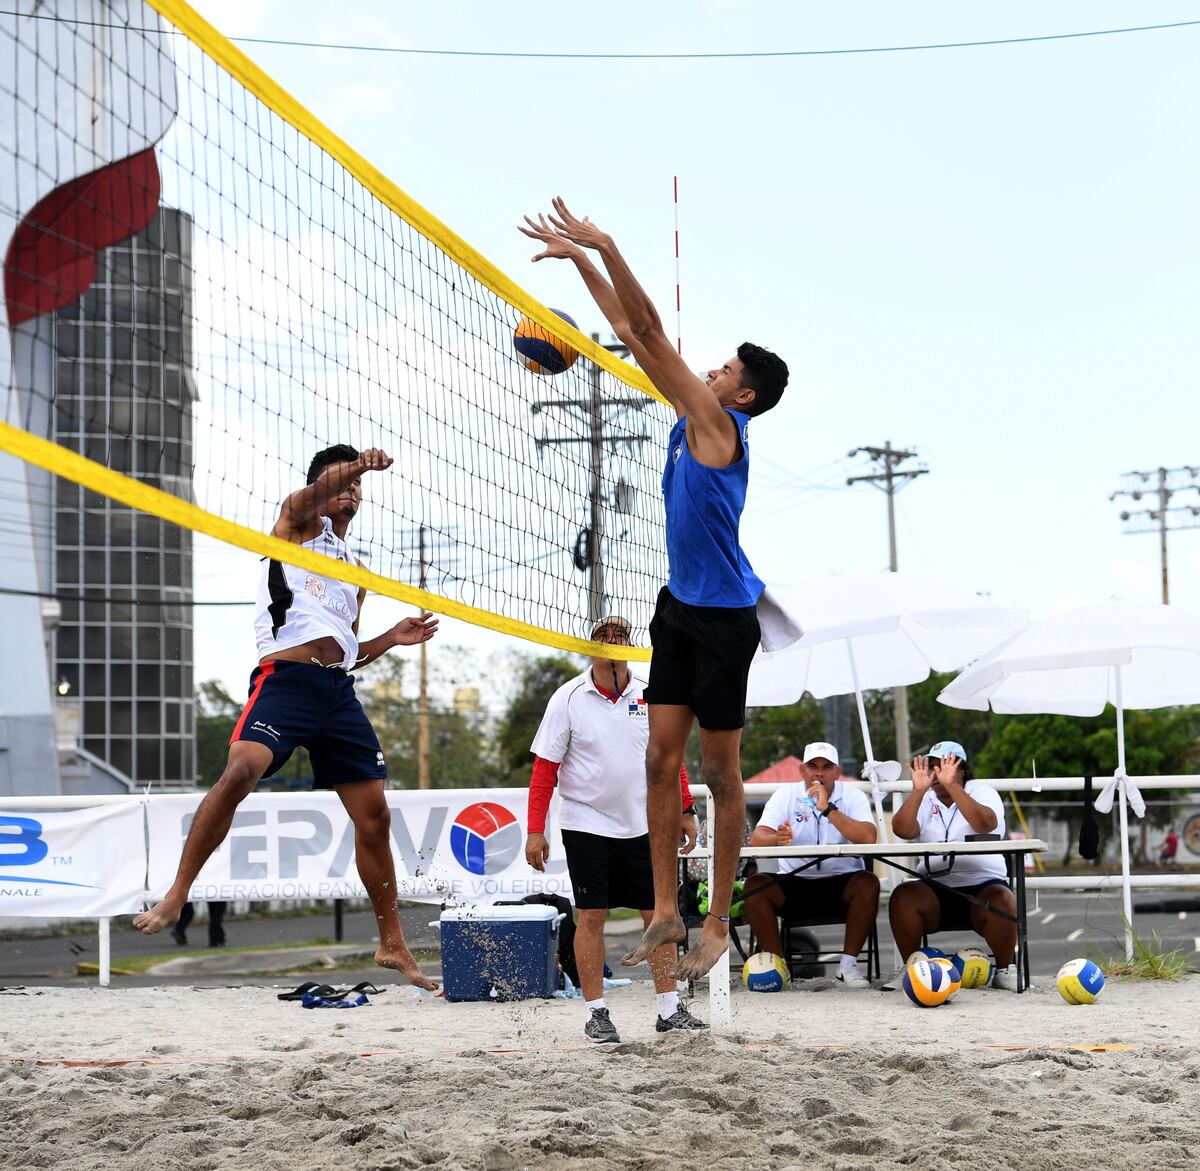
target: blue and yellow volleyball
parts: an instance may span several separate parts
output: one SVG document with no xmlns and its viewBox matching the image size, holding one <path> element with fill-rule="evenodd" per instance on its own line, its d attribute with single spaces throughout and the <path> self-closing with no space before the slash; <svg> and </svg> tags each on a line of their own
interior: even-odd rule
<svg viewBox="0 0 1200 1171">
<path fill-rule="evenodd" d="M 780 992 L 790 981 L 790 973 L 786 964 L 781 957 L 773 953 L 758 952 L 748 958 L 743 966 L 742 973 L 743 982 L 749 990 L 757 992 Z"/>
<path fill-rule="evenodd" d="M 528 318 L 523 316 L 514 333 L 513 342 L 519 361 L 528 369 L 537 374 L 556 375 L 562 373 L 571 367 L 578 358 L 578 352 L 564 341 L 552 334 L 549 330 Z M 576 323 L 568 314 L 553 308 L 553 313 L 575 327 Z"/>
<path fill-rule="evenodd" d="M 1073 1005 L 1094 1003 L 1103 989 L 1105 982 L 1103 974 L 1094 962 L 1081 958 L 1070 961 L 1059 970 L 1056 979 L 1056 985 L 1064 1000 Z"/>
<path fill-rule="evenodd" d="M 965 948 L 951 957 L 951 963 L 959 970 L 961 986 L 968 989 L 986 987 L 991 981 L 994 970 L 992 961 L 987 954 L 977 948 Z"/>
<path fill-rule="evenodd" d="M 948 963 L 935 960 L 916 959 L 906 968 L 901 985 L 905 995 L 912 1003 L 921 1007 L 935 1007 L 944 1003 L 951 994 L 952 981 Z"/>
<path fill-rule="evenodd" d="M 948 998 L 958 992 L 961 986 L 961 972 L 947 956 L 933 959 L 931 963 L 942 968 L 947 974 L 950 989 L 948 994 Z"/>
</svg>

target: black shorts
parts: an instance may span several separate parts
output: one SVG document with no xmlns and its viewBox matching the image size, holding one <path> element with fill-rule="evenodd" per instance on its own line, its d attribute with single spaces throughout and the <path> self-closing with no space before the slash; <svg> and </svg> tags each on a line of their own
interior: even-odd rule
<svg viewBox="0 0 1200 1171">
<path fill-rule="evenodd" d="M 574 905 L 580 909 L 603 909 L 626 907 L 641 911 L 654 909 L 654 887 L 648 834 L 628 839 L 615 838 L 564 829 L 561 833 L 573 890 Z"/>
<path fill-rule="evenodd" d="M 971 915 L 975 905 L 959 895 L 959 893 L 978 897 L 982 891 L 997 885 L 1011 890 L 1009 883 L 1001 879 L 991 879 L 980 884 L 954 888 L 932 887 L 939 903 L 940 915 L 937 931 L 974 930 Z"/>
<path fill-rule="evenodd" d="M 251 741 L 263 744 L 273 751 L 273 762 L 263 775 L 270 776 L 282 768 L 296 748 L 303 747 L 309 751 L 314 777 L 314 788 L 323 789 L 347 782 L 387 778 L 386 764 L 378 739 L 354 691 L 354 680 L 343 669 L 275 659 L 253 669 L 249 697 L 229 742 Z"/>
<path fill-rule="evenodd" d="M 849 882 L 864 871 L 859 870 L 820 877 L 807 878 L 795 873 L 780 875 L 778 882 L 785 899 L 779 915 L 784 919 L 829 918 L 844 921 L 847 909 L 844 899 L 844 892 Z"/>
<path fill-rule="evenodd" d="M 643 692 L 647 703 L 687 706 L 695 713 L 701 728 L 714 731 L 739 729 L 744 726 L 748 671 L 761 637 L 755 606 L 732 608 L 695 606 L 680 602 L 663 586 L 649 628 L 653 650 L 648 685 Z"/>
</svg>

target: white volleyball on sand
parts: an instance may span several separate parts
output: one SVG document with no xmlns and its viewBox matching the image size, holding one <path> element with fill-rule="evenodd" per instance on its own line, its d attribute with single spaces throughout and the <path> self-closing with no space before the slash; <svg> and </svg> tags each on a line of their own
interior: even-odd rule
<svg viewBox="0 0 1200 1171">
<path fill-rule="evenodd" d="M 1104 975 L 1095 963 L 1082 957 L 1068 962 L 1057 972 L 1056 985 L 1064 1000 L 1073 1005 L 1093 1003 L 1103 990 L 1105 983 Z"/>
<path fill-rule="evenodd" d="M 757 992 L 780 992 L 790 981 L 790 975 L 787 965 L 781 957 L 773 953 L 760 951 L 749 957 L 743 966 L 742 973 L 743 982 L 749 990 Z"/>
</svg>

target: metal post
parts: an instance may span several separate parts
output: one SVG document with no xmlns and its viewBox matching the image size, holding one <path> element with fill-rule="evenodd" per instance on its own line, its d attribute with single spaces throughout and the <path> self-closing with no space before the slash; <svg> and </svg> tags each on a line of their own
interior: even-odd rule
<svg viewBox="0 0 1200 1171">
<path fill-rule="evenodd" d="M 710 1022 L 713 1027 L 728 1027 L 731 1023 L 730 985 L 728 955 L 727 951 L 713 966 L 708 975 L 709 985 L 709 1006 Z M 706 824 L 706 842 L 708 850 L 707 870 L 709 897 L 715 892 L 715 865 L 716 803 L 710 790 L 706 798 L 705 820 Z M 728 936 L 726 942 L 728 949 Z"/>
<path fill-rule="evenodd" d="M 419 690 L 418 713 L 417 778 L 418 789 L 427 790 L 431 787 L 429 765 L 429 717 L 428 694 L 428 664 L 427 647 L 425 643 L 421 643 L 419 649 Z M 426 586 L 425 525 L 419 527 L 419 555 L 420 571 L 419 586 L 423 591 Z"/>
<path fill-rule="evenodd" d="M 595 623 L 604 616 L 605 573 L 603 559 L 604 507 L 602 478 L 604 450 L 604 413 L 601 392 L 601 367 L 592 361 L 589 365 L 590 379 L 590 480 L 589 497 L 590 507 L 588 552 L 588 589 L 589 623 Z M 598 335 L 593 335 L 593 340 L 599 341 Z"/>
<path fill-rule="evenodd" d="M 1167 518 L 1168 510 L 1167 505 L 1169 497 L 1167 489 L 1167 469 L 1159 466 L 1158 472 L 1160 550 L 1162 599 L 1164 605 L 1169 603 L 1168 559 L 1167 546 Z"/>
<path fill-rule="evenodd" d="M 99 945 L 98 950 L 98 979 L 100 987 L 109 987 L 111 979 L 111 951 L 110 918 L 104 917 L 99 919 L 98 926 Z"/>
<path fill-rule="evenodd" d="M 335 942 L 339 943 L 343 942 L 344 932 L 344 899 L 338 898 L 334 900 L 334 924 Z"/>
</svg>

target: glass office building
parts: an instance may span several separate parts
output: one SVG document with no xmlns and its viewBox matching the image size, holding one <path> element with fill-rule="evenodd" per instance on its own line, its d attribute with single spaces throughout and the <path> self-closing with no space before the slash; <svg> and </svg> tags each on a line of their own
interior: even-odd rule
<svg viewBox="0 0 1200 1171">
<path fill-rule="evenodd" d="M 78 705 L 81 746 L 141 786 L 190 788 L 195 780 L 192 590 L 192 533 L 87 491 L 66 479 L 54 479 L 52 589 L 61 600 L 62 616 L 53 637 L 52 659 L 62 703 Z M 179 211 L 163 208 L 145 232 L 100 254 L 94 282 L 82 298 L 55 313 L 53 441 L 133 477 L 190 501 L 193 454 L 191 351 L 191 221 Z"/>
</svg>

